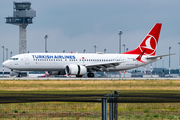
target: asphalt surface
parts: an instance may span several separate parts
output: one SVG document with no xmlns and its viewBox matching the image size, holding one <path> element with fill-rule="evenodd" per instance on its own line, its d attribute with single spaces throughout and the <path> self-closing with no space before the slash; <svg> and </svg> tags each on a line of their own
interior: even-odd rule
<svg viewBox="0 0 180 120">
<path fill-rule="evenodd" d="M 0 80 L 180 80 L 180 77 L 174 78 L 166 78 L 164 77 L 160 78 L 162 77 L 152 78 L 154 77 L 150 78 L 136 77 L 125 78 L 121 77 L 123 78 L 84 78 L 68 77 L 43 77 L 39 78 L 31 77 L 22 77 L 20 78 L 16 77 L 12 77 L 10 78 L 0 78 Z"/>
</svg>

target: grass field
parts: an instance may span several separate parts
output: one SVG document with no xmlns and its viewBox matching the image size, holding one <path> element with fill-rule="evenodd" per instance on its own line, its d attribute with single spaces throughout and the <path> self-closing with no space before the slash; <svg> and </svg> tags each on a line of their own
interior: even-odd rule
<svg viewBox="0 0 180 120">
<path fill-rule="evenodd" d="M 86 81 L 80 80 L 74 81 L 70 81 L 60 80 L 54 81 L 48 80 L 50 81 L 22 80 L 15 80 L 7 81 L 0 81 L 0 93 L 14 92 L 15 93 L 27 93 L 31 92 L 35 93 L 40 91 L 41 92 L 54 94 L 57 93 L 65 94 L 68 93 L 72 93 L 76 94 L 80 91 L 84 93 L 107 93 L 107 92 L 111 93 L 112 90 L 117 90 L 125 94 L 129 92 L 140 92 L 167 93 L 171 94 L 176 93 L 180 93 L 180 80 L 122 80 L 116 81 L 112 80 L 108 81 L 94 81 L 96 80 Z M 23 119 L 27 120 L 32 119 L 45 120 L 43 119 L 51 120 L 49 119 L 72 120 L 101 120 L 101 103 L 92 103 L 70 102 L 35 102 L 33 103 L 16 103 L 0 104 L 0 119 Z M 150 119 L 148 120 L 155 119 L 180 119 L 180 103 L 118 103 L 118 118 L 121 119 Z"/>
</svg>

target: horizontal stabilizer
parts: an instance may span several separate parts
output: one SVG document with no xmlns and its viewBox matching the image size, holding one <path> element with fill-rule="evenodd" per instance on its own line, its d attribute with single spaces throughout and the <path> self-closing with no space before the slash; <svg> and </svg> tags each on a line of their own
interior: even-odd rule
<svg viewBox="0 0 180 120">
<path fill-rule="evenodd" d="M 169 54 L 157 56 L 152 56 L 145 58 L 148 59 L 154 59 L 161 58 L 166 56 L 175 55 L 177 53 L 172 53 L 174 54 Z"/>
</svg>

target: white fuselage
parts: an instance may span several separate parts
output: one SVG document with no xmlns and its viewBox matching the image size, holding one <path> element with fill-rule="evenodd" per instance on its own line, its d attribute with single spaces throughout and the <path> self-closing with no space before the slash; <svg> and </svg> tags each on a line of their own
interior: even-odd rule
<svg viewBox="0 0 180 120">
<path fill-rule="evenodd" d="M 110 67 L 109 66 L 108 71 L 115 71 L 126 70 L 138 67 L 143 66 L 158 60 L 159 59 L 152 59 L 154 60 L 147 59 L 149 60 L 145 59 L 149 56 L 143 55 L 141 59 L 142 60 L 146 63 L 144 63 L 140 62 L 135 59 L 139 56 L 138 55 L 130 54 L 100 54 L 96 53 L 96 54 L 87 53 L 81 54 L 83 53 L 28 53 L 26 54 L 21 54 L 13 56 L 12 58 L 4 62 L 3 65 L 8 68 L 12 70 L 27 71 L 60 71 L 64 70 L 67 65 L 73 64 L 86 66 L 87 65 L 99 64 L 103 63 L 114 62 L 120 62 L 120 65 L 119 65 L 115 67 Z"/>
</svg>

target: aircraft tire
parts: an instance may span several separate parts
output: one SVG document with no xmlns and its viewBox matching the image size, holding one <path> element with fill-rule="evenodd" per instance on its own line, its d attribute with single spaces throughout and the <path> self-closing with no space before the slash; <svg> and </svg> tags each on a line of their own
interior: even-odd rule
<svg viewBox="0 0 180 120">
<path fill-rule="evenodd" d="M 94 73 L 88 73 L 88 75 L 86 76 L 93 78 L 94 77 Z"/>
<path fill-rule="evenodd" d="M 22 77 L 21 73 L 20 75 L 19 73 L 18 77 Z"/>
<path fill-rule="evenodd" d="M 76 77 L 82 77 L 82 75 L 76 75 Z"/>
</svg>

